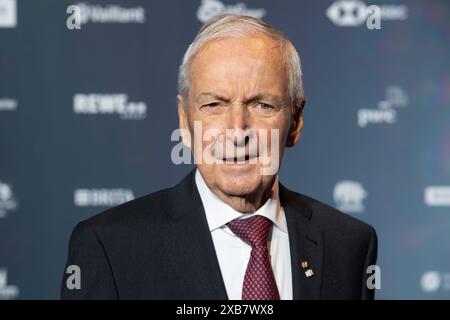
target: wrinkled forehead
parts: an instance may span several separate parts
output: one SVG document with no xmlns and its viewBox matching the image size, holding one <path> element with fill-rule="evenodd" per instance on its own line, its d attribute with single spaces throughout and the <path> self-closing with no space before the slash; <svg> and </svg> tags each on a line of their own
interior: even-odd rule
<svg viewBox="0 0 450 320">
<path fill-rule="evenodd" d="M 225 89 L 255 90 L 259 87 L 267 89 L 271 88 L 275 90 L 285 90 L 287 77 L 282 59 L 282 54 L 279 42 L 268 37 L 260 36 L 246 37 L 217 39 L 210 42 L 202 47 L 191 62 L 190 71 L 190 77 L 191 89 L 196 90 L 198 86 L 217 87 L 221 87 Z"/>
<path fill-rule="evenodd" d="M 197 66 L 206 63 L 217 62 L 218 59 L 230 60 L 241 57 L 244 63 L 244 58 L 251 59 L 257 59 L 270 61 L 270 63 L 275 64 L 282 65 L 282 57 L 280 41 L 277 41 L 267 36 L 256 34 L 253 36 L 241 36 L 213 39 L 208 42 L 201 47 L 191 61 L 191 70 Z"/>
</svg>

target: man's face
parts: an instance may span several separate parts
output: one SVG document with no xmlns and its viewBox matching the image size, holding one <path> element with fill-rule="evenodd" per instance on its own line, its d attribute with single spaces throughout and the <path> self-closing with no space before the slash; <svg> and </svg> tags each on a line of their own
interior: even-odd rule
<svg viewBox="0 0 450 320">
<path fill-rule="evenodd" d="M 262 170 L 269 165 L 262 163 L 263 158 L 269 156 L 276 157 L 276 162 L 280 163 L 285 145 L 294 145 L 298 138 L 301 128 L 301 114 L 295 115 L 288 93 L 288 83 L 279 48 L 276 42 L 264 36 L 250 38 L 222 39 L 214 41 L 202 48 L 192 62 L 190 69 L 190 85 L 188 102 L 178 95 L 179 106 L 180 128 L 189 130 L 191 136 L 183 137 L 183 142 L 191 148 L 196 144 L 194 140 L 194 123 L 201 124 L 203 133 L 208 131 L 214 133 L 204 141 L 200 142 L 201 150 L 194 150 L 194 155 L 206 157 L 218 161 L 201 161 L 197 166 L 208 187 L 217 194 L 232 196 L 248 196 L 261 194 L 272 186 L 278 167 L 272 172 Z M 217 153 L 217 146 L 223 147 L 225 151 Z M 278 137 L 270 134 L 274 130 L 278 132 Z M 228 153 L 233 146 L 235 152 Z M 205 139 L 196 135 L 196 139 Z M 265 137 L 260 132 L 266 132 Z"/>
</svg>

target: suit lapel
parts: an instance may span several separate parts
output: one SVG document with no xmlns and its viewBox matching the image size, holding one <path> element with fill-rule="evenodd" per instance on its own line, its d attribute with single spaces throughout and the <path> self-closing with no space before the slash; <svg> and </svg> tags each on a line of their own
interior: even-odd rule
<svg viewBox="0 0 450 320">
<path fill-rule="evenodd" d="M 176 274 L 187 275 L 191 276 L 182 276 L 178 279 L 181 285 L 188 290 L 187 294 L 194 299 L 228 299 L 211 235 L 208 226 L 201 199 L 195 184 L 195 169 L 178 185 L 168 193 L 166 201 L 169 213 L 171 217 L 170 222 L 165 231 L 165 247 L 173 265 L 177 268 Z"/>
<path fill-rule="evenodd" d="M 280 184 L 280 200 L 285 212 L 287 222 L 291 256 L 291 261 L 293 288 L 293 299 L 297 300 L 300 299 L 305 300 L 320 299 L 323 268 L 323 232 L 311 222 L 313 211 L 309 204 L 297 194 L 287 189 Z M 310 268 L 314 274 L 308 276 L 304 273 Z M 305 260 L 309 266 L 305 268 L 301 265 Z"/>
<path fill-rule="evenodd" d="M 195 184 L 195 169 L 187 177 L 168 193 L 165 200 L 171 220 L 165 231 L 165 246 L 167 254 L 175 267 L 174 276 L 187 274 L 193 277 L 179 277 L 180 286 L 188 288 L 190 297 L 194 299 L 214 299 L 223 300 L 228 299 L 211 235 L 208 226 L 201 199 Z M 280 184 L 280 200 L 285 212 L 288 227 L 293 287 L 293 299 L 297 300 L 320 299 L 323 268 L 323 232 L 311 222 L 313 211 L 310 205 L 299 195 L 287 189 Z M 304 272 L 308 269 L 312 269 L 314 275 L 308 277 Z M 308 261 L 308 268 L 302 268 L 301 261 Z"/>
</svg>

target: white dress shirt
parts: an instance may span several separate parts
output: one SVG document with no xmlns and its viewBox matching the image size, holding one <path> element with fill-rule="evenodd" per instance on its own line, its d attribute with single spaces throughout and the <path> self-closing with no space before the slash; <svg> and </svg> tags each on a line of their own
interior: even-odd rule
<svg viewBox="0 0 450 320">
<path fill-rule="evenodd" d="M 245 273 L 250 258 L 251 246 L 247 244 L 232 232 L 226 224 L 231 221 L 237 218 L 247 218 L 253 215 L 260 215 L 270 219 L 273 223 L 273 228 L 268 240 L 269 253 L 271 257 L 271 263 L 281 300 L 292 300 L 292 284 L 291 261 L 287 225 L 284 211 L 280 204 L 278 193 L 278 178 L 275 182 L 273 196 L 266 201 L 266 203 L 253 214 L 246 214 L 235 211 L 232 207 L 225 203 L 220 199 L 209 189 L 198 170 L 195 175 L 196 184 L 203 204 L 223 279 L 229 300 L 240 300 L 242 295 L 242 290 Z"/>
</svg>

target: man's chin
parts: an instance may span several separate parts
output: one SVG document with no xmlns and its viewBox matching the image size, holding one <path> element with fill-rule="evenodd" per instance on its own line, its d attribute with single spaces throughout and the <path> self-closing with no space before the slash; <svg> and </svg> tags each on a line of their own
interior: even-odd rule
<svg viewBox="0 0 450 320">
<path fill-rule="evenodd" d="M 239 176 L 231 175 L 223 175 L 221 178 L 221 189 L 227 194 L 231 196 L 245 196 L 257 192 L 261 187 L 261 179 L 259 176 L 251 175 L 246 176 L 246 175 Z"/>
<path fill-rule="evenodd" d="M 256 192 L 257 188 L 253 187 L 249 187 L 243 186 L 244 187 L 237 186 L 239 187 L 234 186 L 230 188 L 228 187 L 223 187 L 222 190 L 226 195 L 233 197 L 245 197 L 249 195 L 253 194 Z"/>
</svg>

